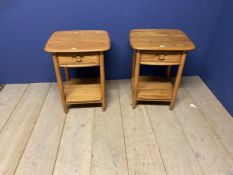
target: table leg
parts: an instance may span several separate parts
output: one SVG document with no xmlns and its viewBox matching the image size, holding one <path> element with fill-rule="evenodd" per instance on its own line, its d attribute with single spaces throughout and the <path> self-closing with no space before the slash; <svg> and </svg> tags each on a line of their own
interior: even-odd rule
<svg viewBox="0 0 233 175">
<path fill-rule="evenodd" d="M 137 99 L 136 101 L 137 93 L 138 85 L 140 70 L 140 60 L 141 54 L 140 56 L 140 51 L 136 51 L 136 56 L 135 69 L 134 76 L 133 87 L 132 102 L 132 106 L 134 110 L 136 107 Z"/>
<path fill-rule="evenodd" d="M 166 73 L 167 78 L 170 78 L 171 68 L 173 66 L 167 66 Z"/>
<path fill-rule="evenodd" d="M 178 72 L 176 78 L 173 90 L 172 97 L 170 105 L 170 110 L 173 110 L 174 106 L 175 99 L 177 95 L 178 90 L 180 83 L 181 79 L 184 66 L 186 58 L 186 55 L 188 54 L 184 53 L 183 54 L 181 60 L 181 62 L 179 66 Z"/>
<path fill-rule="evenodd" d="M 132 60 L 133 58 L 132 62 L 133 60 L 132 65 L 132 75 L 131 86 L 131 90 L 133 90 L 133 89 L 134 84 L 133 86 L 134 82 L 135 66 L 136 56 L 136 52 L 137 51 L 133 50 L 133 56 Z"/>
<path fill-rule="evenodd" d="M 70 75 L 69 68 L 66 67 L 64 68 L 66 80 L 69 81 L 70 79 Z"/>
<path fill-rule="evenodd" d="M 104 54 L 102 51 L 100 54 L 100 78 L 101 88 L 102 104 L 102 111 L 105 111 L 106 109 L 106 103 L 105 88 L 105 75 L 104 60 Z"/>
<path fill-rule="evenodd" d="M 54 67 L 56 75 L 58 88 L 59 90 L 62 102 L 64 111 L 66 114 L 68 111 L 68 110 L 65 99 L 64 89 L 63 85 L 62 78 L 58 62 L 57 58 L 55 54 L 53 54 L 52 58 L 53 56 L 53 59 Z"/>
</svg>

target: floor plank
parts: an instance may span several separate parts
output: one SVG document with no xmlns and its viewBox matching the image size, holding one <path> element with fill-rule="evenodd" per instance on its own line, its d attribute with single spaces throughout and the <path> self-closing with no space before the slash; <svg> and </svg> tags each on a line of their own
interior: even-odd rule
<svg viewBox="0 0 233 175">
<path fill-rule="evenodd" d="M 94 135 L 93 146 L 93 151 L 92 162 L 91 175 L 110 175 L 115 174 L 126 175 L 128 174 L 126 157 L 125 152 L 124 140 L 122 127 L 122 123 L 120 109 L 118 92 L 117 83 L 116 81 L 110 81 L 107 85 L 107 91 L 106 95 L 107 99 L 107 108 L 106 112 L 102 112 L 102 108 L 96 108 L 95 111 Z"/>
<path fill-rule="evenodd" d="M 56 83 L 51 86 L 51 87 L 36 124 L 26 148 L 19 164 L 15 174 L 18 175 L 42 175 L 40 174 L 47 175 L 51 175 L 53 171 L 57 155 L 57 152 L 66 116 L 61 105 L 59 92 L 58 92 Z"/>
<path fill-rule="evenodd" d="M 206 86 L 203 82 L 199 77 L 188 77 L 183 79 L 183 84 L 186 90 L 187 90 L 203 113 L 205 117 L 208 121 L 210 125 L 215 132 L 217 136 L 222 142 L 229 152 L 230 155 L 233 160 L 233 135 L 228 133 L 233 133 L 233 121 L 232 117 Z"/>
<path fill-rule="evenodd" d="M 90 173 L 91 167 L 92 145 L 93 132 L 94 114 L 94 108 L 78 108 L 74 109 L 70 109 L 68 115 L 67 113 L 67 118 L 63 133 L 57 160 L 54 172 L 54 175 L 89 175 Z"/>
<path fill-rule="evenodd" d="M 203 170 L 207 175 L 212 174 L 212 175 L 219 174 L 217 175 L 228 174 L 233 174 L 233 163 L 229 155 L 226 151 L 223 146 L 214 133 L 213 133 L 204 117 L 199 109 L 194 106 L 198 104 L 196 104 L 182 86 L 179 90 L 178 97 L 174 110 L 183 128 L 190 143 L 195 154 L 201 165 Z"/>
<path fill-rule="evenodd" d="M 123 125 L 125 137 L 126 149 L 127 157 L 128 161 L 129 175 L 133 175 L 138 174 L 138 175 L 147 174 L 166 174 L 163 164 L 155 137 L 147 114 L 146 107 L 142 105 L 138 105 L 136 109 L 132 109 L 131 103 L 131 99 L 130 80 L 122 80 L 118 81 L 119 87 L 120 100 L 122 116 L 123 120 Z"/>
<path fill-rule="evenodd" d="M 0 93 L 0 111 L 1 115 L 0 120 L 0 132 L 1 130 L 9 118 L 16 106 L 19 101 L 24 93 L 25 89 L 29 86 L 26 84 L 12 84 L 10 85 L 6 85 L 2 91 Z"/>
<path fill-rule="evenodd" d="M 31 84 L 27 89 L 24 95 L 12 114 L 12 115 L 2 130 L 0 134 L 0 158 L 1 156 L 0 173 L 2 175 L 9 175 L 13 174 L 16 168 L 27 143 L 41 109 L 47 95 L 50 85 L 44 83 L 42 84 Z"/>
<path fill-rule="evenodd" d="M 158 143 L 163 159 L 166 169 L 168 175 L 199 175 L 204 174 L 200 166 L 198 161 L 195 156 L 189 143 L 173 111 L 170 111 L 168 105 L 147 105 L 147 108 L 149 115 L 155 134 L 157 137 Z"/>
<path fill-rule="evenodd" d="M 54 84 L 44 83 L 25 85 L 7 85 L 0 94 L 0 127 L 0 175 L 20 174 L 78 174 L 92 174 L 96 175 L 111 174 L 127 175 L 158 174 L 180 175 L 185 174 L 200 174 L 213 175 L 233 175 L 232 147 L 233 143 L 232 130 L 233 126 L 232 119 L 230 115 L 211 93 L 199 78 L 195 77 L 183 79 L 175 105 L 174 111 L 169 111 L 169 106 L 153 105 L 140 105 L 133 111 L 131 105 L 130 80 L 118 81 L 110 81 L 107 85 L 107 111 L 103 113 L 101 107 L 89 108 L 75 108 L 70 110 L 65 124 L 65 115 L 61 107 L 59 94 Z"/>
</svg>

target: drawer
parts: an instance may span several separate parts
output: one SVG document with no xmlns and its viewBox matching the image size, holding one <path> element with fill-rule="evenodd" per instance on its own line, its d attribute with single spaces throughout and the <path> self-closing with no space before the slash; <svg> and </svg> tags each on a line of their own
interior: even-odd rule
<svg viewBox="0 0 233 175">
<path fill-rule="evenodd" d="M 59 66 L 62 67 L 87 67 L 98 66 L 99 64 L 99 53 L 60 53 L 58 54 L 58 58 Z"/>
<path fill-rule="evenodd" d="M 181 59 L 182 55 L 182 52 L 172 51 L 142 51 L 141 54 L 141 59 L 140 63 L 146 65 L 176 65 L 180 64 Z"/>
</svg>

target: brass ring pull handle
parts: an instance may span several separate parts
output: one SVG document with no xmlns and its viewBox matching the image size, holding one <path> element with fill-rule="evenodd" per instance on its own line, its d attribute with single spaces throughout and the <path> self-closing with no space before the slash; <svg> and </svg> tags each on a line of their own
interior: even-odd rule
<svg viewBox="0 0 233 175">
<path fill-rule="evenodd" d="M 159 61 L 160 59 L 161 61 L 166 59 L 166 56 L 164 55 L 159 55 L 158 57 Z"/>
<path fill-rule="evenodd" d="M 83 59 L 83 56 L 78 56 L 74 57 L 75 62 L 82 62 L 83 61 L 82 57 Z"/>
</svg>

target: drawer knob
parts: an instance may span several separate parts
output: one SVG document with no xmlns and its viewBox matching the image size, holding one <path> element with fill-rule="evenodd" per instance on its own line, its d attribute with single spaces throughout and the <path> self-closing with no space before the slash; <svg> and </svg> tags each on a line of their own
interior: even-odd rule
<svg viewBox="0 0 233 175">
<path fill-rule="evenodd" d="M 75 62 L 82 62 L 82 56 L 77 56 L 75 57 L 74 58 Z"/>
<path fill-rule="evenodd" d="M 158 59 L 162 61 L 163 59 L 164 61 L 166 57 L 165 56 L 165 55 L 160 55 L 159 54 Z"/>
</svg>

